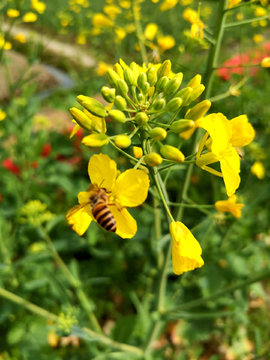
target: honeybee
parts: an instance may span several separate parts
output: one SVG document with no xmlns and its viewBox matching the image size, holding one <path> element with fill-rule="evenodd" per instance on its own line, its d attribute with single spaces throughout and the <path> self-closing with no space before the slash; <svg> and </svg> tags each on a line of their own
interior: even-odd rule
<svg viewBox="0 0 270 360">
<path fill-rule="evenodd" d="M 110 232 L 116 232 L 117 226 L 116 228 L 116 223 L 115 219 L 108 206 L 109 205 L 109 197 L 106 189 L 100 187 L 96 184 L 92 184 L 88 189 L 89 193 L 89 202 L 84 203 L 75 207 L 73 211 L 68 213 L 67 218 L 75 214 L 75 213 L 89 204 L 91 207 L 92 213 L 94 217 L 101 227 Z"/>
</svg>

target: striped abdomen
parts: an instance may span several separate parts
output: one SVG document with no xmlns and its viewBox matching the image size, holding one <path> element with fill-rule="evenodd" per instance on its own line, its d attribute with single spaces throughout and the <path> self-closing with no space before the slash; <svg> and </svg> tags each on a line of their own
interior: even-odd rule
<svg viewBox="0 0 270 360">
<path fill-rule="evenodd" d="M 98 198 L 96 202 L 95 201 L 92 207 L 92 213 L 97 222 L 99 223 L 101 227 L 110 232 L 115 232 L 116 230 L 116 222 L 114 218 L 105 201 L 101 198 Z"/>
</svg>

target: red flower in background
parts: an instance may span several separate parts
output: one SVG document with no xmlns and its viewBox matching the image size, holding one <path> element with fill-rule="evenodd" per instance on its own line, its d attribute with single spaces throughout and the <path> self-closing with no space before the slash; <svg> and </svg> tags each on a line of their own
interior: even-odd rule
<svg viewBox="0 0 270 360">
<path fill-rule="evenodd" d="M 51 152 L 51 148 L 52 148 L 50 143 L 45 143 L 47 144 L 44 144 L 42 149 L 41 156 L 43 157 L 47 157 L 49 156 Z"/>
<path fill-rule="evenodd" d="M 22 172 L 21 171 L 20 167 L 19 167 L 13 163 L 13 160 L 9 158 L 5 159 L 4 159 L 2 163 L 2 166 L 11 172 L 17 175 L 18 175 Z"/>
</svg>

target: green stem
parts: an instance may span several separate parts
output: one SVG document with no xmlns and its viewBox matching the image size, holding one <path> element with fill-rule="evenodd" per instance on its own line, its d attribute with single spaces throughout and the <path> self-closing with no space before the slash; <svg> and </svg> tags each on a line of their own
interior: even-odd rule
<svg viewBox="0 0 270 360">
<path fill-rule="evenodd" d="M 109 139 L 109 141 L 111 144 L 112 145 L 121 153 L 125 156 L 131 160 L 136 162 L 137 164 L 137 159 L 134 157 L 130 155 L 124 151 L 116 145 L 115 144 L 114 142 Z"/>
<path fill-rule="evenodd" d="M 169 202 L 168 204 L 172 206 L 177 206 L 189 208 L 214 208 L 215 205 L 201 205 L 191 204 L 187 204 L 179 203 Z"/>
<path fill-rule="evenodd" d="M 226 11 L 230 11 L 241 8 L 241 7 L 248 6 L 253 3 L 256 3 L 260 1 L 258 0 L 253 0 L 249 1 L 250 2 L 239 4 L 241 5 L 234 6 L 225 10 Z"/>
<path fill-rule="evenodd" d="M 136 0 L 132 0 L 132 5 L 134 20 L 136 28 L 136 32 L 139 43 L 140 50 L 143 62 L 145 63 L 146 67 L 148 67 L 148 60 L 146 48 L 144 42 L 142 41 L 143 35 L 143 34 L 140 21 L 140 14 L 136 9 L 136 5 L 138 5 L 137 1 Z"/>
<path fill-rule="evenodd" d="M 45 229 L 41 226 L 41 230 L 45 239 L 46 240 L 55 259 L 58 264 L 67 278 L 71 286 L 74 287 L 77 297 L 86 313 L 93 328 L 97 332 L 102 334 L 102 330 L 93 312 L 92 311 L 92 305 L 90 304 L 88 299 L 82 289 L 82 287 L 80 281 L 76 280 L 60 256 L 55 248 L 53 243 L 50 237 L 47 233 Z"/>
<path fill-rule="evenodd" d="M 268 15 L 267 15 L 260 17 L 244 20 L 236 22 L 228 23 L 225 25 L 225 28 L 229 28 L 231 27 L 238 26 L 251 23 L 257 21 L 263 20 L 265 19 L 269 19 L 270 15 L 269 13 Z"/>
<path fill-rule="evenodd" d="M 1 296 L 19 305 L 24 307 L 33 313 L 34 313 L 47 319 L 49 319 L 55 322 L 60 322 L 60 318 L 56 315 L 47 311 L 16 295 L 0 287 L 0 296 Z M 82 327 L 81 329 L 92 337 L 98 342 L 112 348 L 119 349 L 119 350 L 129 352 L 143 356 L 143 351 L 137 347 L 121 343 L 114 341 L 109 338 L 86 327 Z"/>
</svg>

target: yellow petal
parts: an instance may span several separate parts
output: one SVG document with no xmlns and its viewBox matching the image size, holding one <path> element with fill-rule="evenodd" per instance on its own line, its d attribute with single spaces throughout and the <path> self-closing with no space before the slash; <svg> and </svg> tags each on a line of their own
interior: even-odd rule
<svg viewBox="0 0 270 360">
<path fill-rule="evenodd" d="M 116 234 L 125 239 L 126 238 L 131 238 L 136 234 L 137 230 L 137 223 L 136 221 L 129 213 L 125 208 L 121 209 L 121 211 L 117 209 L 117 207 L 113 205 L 114 206 L 109 206 L 109 208 L 113 215 L 116 221 L 116 227 L 117 225 Z"/>
<path fill-rule="evenodd" d="M 200 255 L 202 254 L 202 251 L 200 245 L 193 235 L 189 230 L 183 223 L 179 222 L 172 222 L 170 225 L 170 231 L 172 238 L 173 243 L 172 250 L 172 258 L 173 270 L 176 275 L 180 275 L 184 272 L 189 271 L 202 266 L 204 262 Z"/>
<path fill-rule="evenodd" d="M 80 125 L 76 124 L 72 131 L 72 132 L 70 136 L 71 139 L 79 130 L 80 128 Z"/>
<path fill-rule="evenodd" d="M 264 166 L 260 161 L 256 161 L 252 166 L 251 168 L 251 172 L 259 178 L 257 179 L 261 179 L 260 180 L 264 178 L 265 176 L 265 170 Z"/>
<path fill-rule="evenodd" d="M 208 131 L 210 135 L 212 140 L 212 144 L 211 149 L 214 154 L 218 155 L 222 151 L 226 149 L 230 144 L 231 135 L 232 131 L 229 121 L 223 114 L 220 113 L 216 114 L 211 114 L 205 117 L 198 120 L 196 125 L 203 128 Z"/>
<path fill-rule="evenodd" d="M 84 109 L 84 113 L 95 123 L 95 128 L 100 132 L 105 134 L 107 131 L 105 118 L 101 118 L 91 114 L 89 111 L 85 110 Z"/>
<path fill-rule="evenodd" d="M 240 171 L 240 160 L 239 156 L 234 148 L 230 147 L 227 151 L 222 154 L 222 159 L 220 159 L 220 163 L 221 169 L 223 175 L 225 186 L 227 191 L 227 195 L 230 196 L 234 194 L 236 190 L 239 186 L 241 180 L 239 175 Z"/>
<path fill-rule="evenodd" d="M 66 217 L 69 224 L 72 225 L 72 229 L 79 235 L 83 235 L 89 226 L 92 220 L 91 215 L 90 217 L 83 207 L 82 209 L 80 205 L 76 205 L 68 212 Z"/>
<path fill-rule="evenodd" d="M 236 195 L 232 195 L 228 200 L 224 200 L 218 201 L 215 203 L 215 207 L 217 211 L 222 212 L 231 212 L 236 218 L 240 218 L 241 216 L 241 211 L 244 206 L 244 204 L 236 203 L 237 201 L 237 197 Z"/>
<path fill-rule="evenodd" d="M 100 187 L 104 188 L 108 191 L 111 191 L 114 185 L 117 173 L 117 169 L 115 161 L 111 160 L 107 155 L 101 154 L 97 154 L 99 155 L 93 155 L 90 159 L 88 167 L 88 171 L 90 179 L 92 184 L 96 184 Z"/>
<path fill-rule="evenodd" d="M 149 179 L 148 175 L 143 172 L 142 170 L 130 169 L 121 174 L 116 180 L 115 185 L 113 189 L 113 193 L 122 206 L 127 207 L 135 207 L 140 205 L 146 200 L 148 192 L 149 186 Z"/>
<path fill-rule="evenodd" d="M 252 126 L 248 121 L 248 119 L 246 115 L 242 115 L 230 120 L 230 124 L 232 128 L 232 133 L 231 142 L 232 146 L 241 148 L 242 147 L 247 145 L 254 139 L 255 133 L 255 132 Z"/>
</svg>

